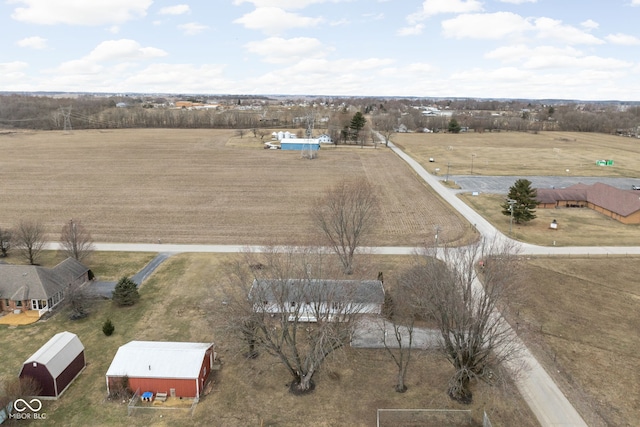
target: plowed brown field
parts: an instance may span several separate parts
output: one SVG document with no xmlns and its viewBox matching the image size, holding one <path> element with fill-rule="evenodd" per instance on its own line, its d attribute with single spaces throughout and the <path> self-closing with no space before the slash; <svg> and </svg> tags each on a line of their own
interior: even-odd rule
<svg viewBox="0 0 640 427">
<path fill-rule="evenodd" d="M 369 245 L 414 245 L 433 240 L 436 226 L 440 228 L 440 239 L 455 243 L 462 243 L 474 237 L 469 225 L 415 176 L 401 160 L 386 148 L 323 147 L 316 160 L 303 159 L 298 151 L 263 150 L 259 139 L 244 137 L 241 141 L 233 131 L 145 129 L 139 130 L 52 132 L 21 132 L 0 134 L 0 227 L 12 227 L 22 218 L 31 218 L 44 222 L 51 240 L 58 240 L 61 226 L 72 218 L 81 220 L 96 242 L 143 242 L 233 244 L 306 243 L 315 230 L 308 214 L 312 201 L 322 191 L 344 177 L 365 177 L 377 187 L 382 203 L 380 221 Z"/>
</svg>

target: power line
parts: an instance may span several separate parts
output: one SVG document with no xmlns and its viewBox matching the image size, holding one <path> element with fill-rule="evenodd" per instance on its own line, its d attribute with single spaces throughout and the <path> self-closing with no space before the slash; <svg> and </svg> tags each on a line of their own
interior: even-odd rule
<svg viewBox="0 0 640 427">
<path fill-rule="evenodd" d="M 71 106 L 67 107 L 60 107 L 60 110 L 64 118 L 64 133 L 71 133 L 72 129 L 70 115 L 71 117 Z"/>
</svg>

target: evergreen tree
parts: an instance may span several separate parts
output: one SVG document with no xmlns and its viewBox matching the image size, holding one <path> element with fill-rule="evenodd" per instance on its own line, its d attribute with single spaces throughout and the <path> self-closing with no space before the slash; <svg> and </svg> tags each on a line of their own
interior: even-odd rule
<svg viewBox="0 0 640 427">
<path fill-rule="evenodd" d="M 508 216 L 512 215 L 511 209 L 513 209 L 513 219 L 518 224 L 530 221 L 536 218 L 535 212 L 537 192 L 531 185 L 532 183 L 526 179 L 519 179 L 510 187 L 507 199 L 501 206 L 503 215 Z M 516 201 L 510 205 L 508 199 Z"/>
<path fill-rule="evenodd" d="M 113 333 L 115 329 L 115 327 L 109 318 L 103 324 L 102 329 L 103 333 L 107 336 L 111 336 Z"/>
<path fill-rule="evenodd" d="M 448 127 L 448 131 L 451 133 L 459 133 L 461 129 L 461 127 L 458 122 L 455 118 L 452 118 L 449 122 Z"/>
<path fill-rule="evenodd" d="M 351 121 L 349 126 L 353 140 L 357 142 L 360 131 L 364 128 L 366 121 L 364 115 L 360 112 L 356 112 Z"/>
<path fill-rule="evenodd" d="M 115 303 L 119 306 L 129 306 L 134 305 L 138 301 L 140 297 L 138 292 L 136 283 L 132 281 L 132 280 L 125 276 L 120 279 L 116 285 L 112 296 Z"/>
</svg>

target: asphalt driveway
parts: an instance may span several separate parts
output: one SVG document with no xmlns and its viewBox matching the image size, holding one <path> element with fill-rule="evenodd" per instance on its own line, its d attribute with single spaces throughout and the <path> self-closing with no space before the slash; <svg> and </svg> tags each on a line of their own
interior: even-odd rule
<svg viewBox="0 0 640 427">
<path fill-rule="evenodd" d="M 580 183 L 590 185 L 599 182 L 621 189 L 631 190 L 631 186 L 640 183 L 640 179 L 624 178 L 592 177 L 564 176 L 491 176 L 469 175 L 449 175 L 448 179 L 453 181 L 462 188 L 456 192 L 475 192 L 497 194 L 507 194 L 511 186 L 519 179 L 527 179 L 532 182 L 532 188 L 563 188 Z M 445 177 L 441 176 L 436 176 L 440 181 L 444 181 Z"/>
</svg>

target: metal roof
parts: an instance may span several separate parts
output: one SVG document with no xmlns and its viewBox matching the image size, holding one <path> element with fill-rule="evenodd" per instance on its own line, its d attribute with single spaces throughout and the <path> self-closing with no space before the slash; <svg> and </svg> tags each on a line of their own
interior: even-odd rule
<svg viewBox="0 0 640 427">
<path fill-rule="evenodd" d="M 107 377 L 114 377 L 127 376 L 131 378 L 160 378 L 191 379 L 198 378 L 202 364 L 207 350 L 213 347 L 213 343 L 173 342 L 147 341 L 132 341 L 119 348 L 106 374 Z"/>
<path fill-rule="evenodd" d="M 84 349 L 84 347 L 77 335 L 66 331 L 55 335 L 28 359 L 23 364 L 30 364 L 35 362 L 46 366 L 53 378 L 57 378 L 69 365 Z"/>
<path fill-rule="evenodd" d="M 312 279 L 290 279 L 286 280 L 270 279 L 253 280 L 253 282 L 249 297 L 273 302 L 282 299 L 289 301 L 303 301 L 303 300 L 320 302 L 337 301 L 359 303 L 370 303 L 383 304 L 385 295 L 383 285 L 380 280 L 334 280 Z"/>
<path fill-rule="evenodd" d="M 538 203 L 553 203 L 570 200 L 575 201 L 584 201 L 595 205 L 625 217 L 630 215 L 640 210 L 640 198 L 637 191 L 629 190 L 622 190 L 603 183 L 596 183 L 591 185 L 578 184 L 562 189 L 537 189 L 537 199 Z"/>
</svg>

